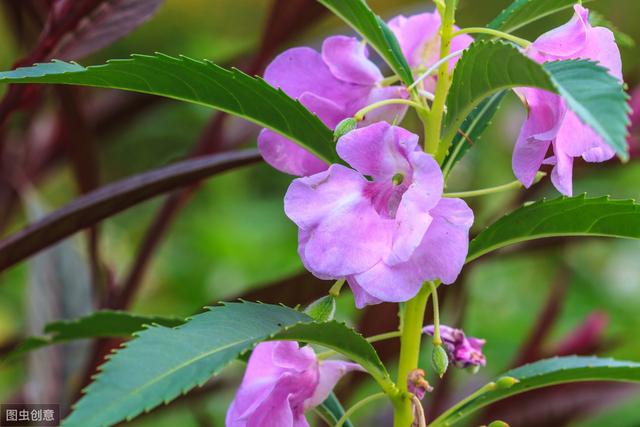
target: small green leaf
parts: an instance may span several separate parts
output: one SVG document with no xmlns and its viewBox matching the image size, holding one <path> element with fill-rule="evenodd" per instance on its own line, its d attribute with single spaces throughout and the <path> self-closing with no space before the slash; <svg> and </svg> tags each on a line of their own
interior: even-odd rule
<svg viewBox="0 0 640 427">
<path fill-rule="evenodd" d="M 173 328 L 154 325 L 138 333 L 138 337 L 130 341 L 101 367 L 101 372 L 85 391 L 85 395 L 62 425 L 83 427 L 108 426 L 130 419 L 161 404 L 172 400 L 196 386 L 202 385 L 229 363 L 264 340 L 294 340 L 321 345 L 346 355 L 369 371 L 383 387 L 390 388 L 393 383 L 372 346 L 353 330 L 338 322 L 312 323 L 307 315 L 286 307 L 251 303 L 232 303 L 212 308 L 207 312 L 194 316 L 183 325 Z"/>
<path fill-rule="evenodd" d="M 443 170 L 447 176 L 453 167 L 466 153 L 471 148 L 480 141 L 483 134 L 496 114 L 507 91 L 501 91 L 482 101 L 466 118 L 462 124 L 460 130 L 454 138 L 448 154 L 443 163 Z"/>
<path fill-rule="evenodd" d="M 306 308 L 304 312 L 313 319 L 318 322 L 325 322 L 333 320 L 335 314 L 336 308 L 336 301 L 333 296 L 327 295 L 317 300 L 312 303 Z"/>
<path fill-rule="evenodd" d="M 364 0 L 317 0 L 342 19 L 364 37 L 389 65 L 396 74 L 408 85 L 414 82 L 410 67 L 403 55 L 398 42 L 395 36 L 384 21 L 378 16 L 374 14 Z"/>
<path fill-rule="evenodd" d="M 533 87 L 559 94 L 565 101 L 569 109 L 576 113 L 578 117 L 595 131 L 624 159 L 628 159 L 627 129 L 630 110 L 622 83 L 608 73 L 606 69 L 590 61 L 578 60 L 551 62 L 539 64 L 527 57 L 513 45 L 500 41 L 479 41 L 471 45 L 465 52 L 456 67 L 447 101 L 448 112 L 446 122 L 445 141 L 452 141 L 465 119 L 484 99 L 504 90 L 519 87 Z"/>
<path fill-rule="evenodd" d="M 467 263 L 487 253 L 503 247 L 525 241 L 549 237 L 566 236 L 596 236 L 640 239 L 640 205 L 631 200 L 612 200 L 607 197 L 591 198 L 582 195 L 571 198 L 563 197 L 548 201 L 543 200 L 520 208 L 497 221 L 479 234 L 470 244 Z"/>
<path fill-rule="evenodd" d="M 156 324 L 168 327 L 174 327 L 184 323 L 183 319 L 152 316 L 143 316 L 121 311 L 110 311 L 107 310 L 93 313 L 85 317 L 72 320 L 54 322 L 47 324 L 44 331 L 48 336 L 38 337 L 29 337 L 15 350 L 7 356 L 8 360 L 41 347 L 76 340 L 94 338 L 130 337 L 134 333 L 143 329 L 145 325 L 151 325 Z"/>
<path fill-rule="evenodd" d="M 495 29 L 510 33 L 538 20 L 556 13 L 573 8 L 574 5 L 578 3 L 578 0 L 516 0 L 506 9 L 501 12 L 492 22 L 488 24 L 489 28 Z M 585 3 L 590 0 L 584 0 Z"/>
<path fill-rule="evenodd" d="M 151 55 L 133 55 L 130 59 L 110 61 L 103 65 L 83 67 L 75 63 L 56 61 L 0 73 L 0 83 L 12 83 L 65 84 L 119 89 L 162 96 L 218 109 L 239 116 L 283 135 L 330 163 L 337 161 L 331 130 L 303 106 L 280 90 L 273 88 L 260 78 L 253 78 L 235 69 L 228 70 L 207 61 L 199 61 L 185 57 L 176 58 L 161 54 Z"/>
<path fill-rule="evenodd" d="M 480 409 L 492 403 L 530 390 L 562 383 L 586 381 L 607 381 L 640 382 L 640 363 L 590 357 L 569 356 L 544 360 L 517 368 L 505 373 L 504 376 L 512 377 L 519 381 L 508 388 L 488 388 L 486 392 L 480 393 L 445 412 L 430 425 L 434 427 L 449 426 L 453 425 Z"/>
</svg>

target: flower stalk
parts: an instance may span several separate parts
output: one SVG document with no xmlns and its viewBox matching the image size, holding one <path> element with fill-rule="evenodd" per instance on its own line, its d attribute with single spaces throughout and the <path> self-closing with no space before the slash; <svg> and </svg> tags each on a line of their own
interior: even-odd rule
<svg viewBox="0 0 640 427">
<path fill-rule="evenodd" d="M 454 33 L 454 37 L 459 35 L 466 34 L 485 34 L 504 39 L 512 42 L 516 44 L 525 49 L 529 47 L 532 43 L 528 40 L 518 37 L 508 33 L 493 29 L 489 28 L 481 27 L 470 27 L 459 30 Z"/>
</svg>

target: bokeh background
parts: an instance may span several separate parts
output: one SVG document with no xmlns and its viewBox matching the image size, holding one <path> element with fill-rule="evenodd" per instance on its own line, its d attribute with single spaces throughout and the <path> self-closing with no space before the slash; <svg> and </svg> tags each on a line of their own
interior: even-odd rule
<svg viewBox="0 0 640 427">
<path fill-rule="evenodd" d="M 555 239 L 505 250 L 472 263 L 454 286 L 444 289 L 444 323 L 463 327 L 470 335 L 486 338 L 487 367 L 475 375 L 450 371 L 442 383 L 435 379 L 436 392 L 427 398 L 427 413 L 433 415 L 493 376 L 515 365 L 557 354 L 593 354 L 640 361 L 640 243 L 634 241 L 578 239 Z M 257 129 L 234 119 L 216 125 L 215 113 L 206 108 L 145 96 L 90 89 L 48 89 L 33 103 L 11 114 L 2 131 L 8 148 L 0 165 L 3 179 L 1 198 L 2 235 L 9 235 L 48 211 L 62 206 L 87 190 L 183 159 L 197 145 L 206 139 L 212 152 L 254 145 Z M 329 285 L 306 275 L 296 253 L 296 229 L 283 213 L 282 198 L 291 179 L 261 163 L 206 180 L 183 205 L 153 255 L 131 301 L 124 307 L 136 313 L 185 317 L 214 302 L 243 296 L 264 301 L 304 304 L 327 291 Z M 353 32 L 310 0 L 166 0 L 152 19 L 118 41 L 80 61 L 84 65 L 138 53 L 183 54 L 258 73 L 278 51 L 301 44 L 318 48 L 324 36 Z M 4 355 L 27 335 L 40 334 L 45 322 L 74 313 L 81 315 L 95 309 L 106 286 L 119 286 L 128 276 L 149 227 L 166 198 L 161 197 L 134 207 L 101 223 L 96 236 L 84 232 L 0 275 L 0 350 Z M 503 418 L 514 426 L 597 426 L 640 427 L 640 389 L 626 385 L 585 383 L 531 393 L 491 407 L 482 419 Z M 54 400 L 67 404 L 73 399 L 97 346 L 93 343 L 80 343 L 0 363 L 0 402 Z M 490 128 L 455 171 L 448 188 L 452 191 L 496 185 L 514 180 L 510 165 L 511 149 L 526 112 L 511 94 Z M 239 364 L 201 389 L 129 424 L 137 426 L 220 426 L 243 367 Z M 49 0 L 0 0 L 0 69 L 7 70 L 30 52 L 37 40 Z M 625 166 L 618 161 L 575 168 L 575 193 L 637 199 L 640 195 L 640 159 L 637 155 Z M 477 218 L 474 233 L 526 201 L 559 196 L 547 181 L 531 190 L 505 193 L 470 202 Z M 370 334 L 396 327 L 395 307 L 384 305 L 356 312 L 350 294 L 343 292 L 338 317 Z M 599 0 L 588 3 L 634 40 L 640 40 L 640 2 L 629 0 Z M 459 26 L 486 25 L 510 0 L 460 0 Z M 385 19 L 433 9 L 429 1 L 369 0 L 371 7 Z M 66 141 L 79 138 L 90 147 L 79 161 L 90 169 L 91 185 L 79 184 Z M 627 41 L 621 49 L 630 92 L 640 81 L 640 49 Z M 341 384 L 338 393 L 346 406 L 373 390 L 373 384 L 356 375 Z M 62 148 L 50 155 L 49 136 L 56 131 L 67 98 L 79 105 L 82 114 L 63 124 Z M 356 425 L 385 425 L 390 409 L 376 404 L 355 417 Z M 568 11 L 527 27 L 518 34 L 531 39 L 570 18 Z M 397 342 L 380 343 L 378 350 L 393 366 Z M 11 197 L 11 177 L 22 176 L 21 198 Z M 92 276 L 92 266 L 99 265 L 100 274 Z M 410 116 L 405 125 L 418 129 Z M 103 350 L 119 343 L 103 343 Z M 29 9 L 16 3 L 34 3 Z M 428 350 L 422 363 L 428 368 Z"/>
</svg>

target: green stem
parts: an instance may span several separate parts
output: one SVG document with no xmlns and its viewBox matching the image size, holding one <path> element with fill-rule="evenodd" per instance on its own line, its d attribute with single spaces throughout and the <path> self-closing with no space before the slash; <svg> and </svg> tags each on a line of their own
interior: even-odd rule
<svg viewBox="0 0 640 427">
<path fill-rule="evenodd" d="M 400 331 L 392 331 L 390 332 L 384 333 L 376 335 L 366 338 L 366 340 L 370 343 L 372 343 L 395 338 L 402 336 Z"/>
<path fill-rule="evenodd" d="M 418 110 L 424 109 L 423 105 L 422 105 L 412 100 L 410 100 L 399 98 L 397 99 L 391 99 L 383 100 L 367 106 L 358 111 L 353 117 L 358 121 L 362 121 L 367 113 L 376 109 L 382 107 L 389 105 L 393 105 L 400 104 L 412 106 Z"/>
<path fill-rule="evenodd" d="M 440 326 L 439 307 L 437 291 L 437 285 L 433 282 L 429 282 L 431 290 L 431 295 L 433 307 L 434 321 L 434 327 L 433 344 L 436 346 L 442 345 L 442 342 L 440 334 Z"/>
<path fill-rule="evenodd" d="M 435 94 L 435 99 L 432 105 L 427 128 L 427 132 L 426 151 L 430 154 L 437 154 L 440 150 L 440 140 L 445 103 L 451 82 L 451 77 L 449 70 L 448 62 L 444 61 L 440 66 L 438 72 L 438 79 Z M 446 0 L 443 20 L 441 28 L 441 39 L 440 58 L 446 58 L 450 53 L 454 30 L 456 0 Z M 441 159 L 436 158 L 441 164 Z"/>
<path fill-rule="evenodd" d="M 425 311 L 427 300 L 431 292 L 431 288 L 424 285 L 416 296 L 405 304 L 402 318 L 400 342 L 401 346 L 398 373 L 397 386 L 400 391 L 400 395 L 394 401 L 394 427 L 410 427 L 413 421 L 413 416 L 410 396 L 408 390 L 407 379 L 410 372 L 418 367 L 423 324 Z"/>
<path fill-rule="evenodd" d="M 369 396 L 359 401 L 349 408 L 335 425 L 335 427 L 342 427 L 343 425 L 348 419 L 353 414 L 362 407 L 376 400 L 386 397 L 386 393 L 381 392 Z"/>
<path fill-rule="evenodd" d="M 481 27 L 471 27 L 459 30 L 454 33 L 454 37 L 459 35 L 466 34 L 471 34 L 475 33 L 482 34 L 486 34 L 514 42 L 515 43 L 524 48 L 528 48 L 532 43 L 527 40 L 513 35 L 508 33 L 493 29 Z"/>
<path fill-rule="evenodd" d="M 482 196 L 492 194 L 498 193 L 510 190 L 522 188 L 523 186 L 521 182 L 516 180 L 512 182 L 498 186 L 482 189 L 471 191 L 464 192 L 444 193 L 442 197 L 449 198 L 469 198 Z M 537 183 L 547 174 L 543 172 L 538 172 L 534 180 L 532 185 Z"/>
<path fill-rule="evenodd" d="M 342 279 L 335 282 L 333 286 L 330 289 L 328 293 L 335 298 L 339 297 L 340 293 L 341 290 L 346 280 Z"/>
<path fill-rule="evenodd" d="M 466 398 L 460 401 L 456 404 L 443 413 L 431 423 L 427 427 L 447 427 L 451 425 L 445 420 L 453 413 L 456 412 L 461 408 L 468 402 L 488 392 L 496 389 L 496 382 L 491 382 L 486 384 L 475 392 L 470 395 Z"/>
</svg>

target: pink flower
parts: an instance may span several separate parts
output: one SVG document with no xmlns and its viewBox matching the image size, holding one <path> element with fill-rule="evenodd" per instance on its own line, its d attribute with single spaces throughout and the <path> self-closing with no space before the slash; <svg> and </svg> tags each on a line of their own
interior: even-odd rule
<svg viewBox="0 0 640 427">
<path fill-rule="evenodd" d="M 264 79 L 273 86 L 280 88 L 290 96 L 298 100 L 332 129 L 342 120 L 352 116 L 364 106 L 386 99 L 408 97 L 406 90 L 400 86 L 381 86 L 383 75 L 376 65 L 369 60 L 367 46 L 355 38 L 343 36 L 334 36 L 326 39 L 323 44 L 321 53 L 307 47 L 289 49 L 278 56 L 266 69 Z M 258 137 L 258 146 L 265 160 L 276 169 L 293 175 L 306 176 L 326 170 L 329 165 L 286 138 L 270 130 L 264 129 Z M 406 106 L 390 106 L 376 110 L 366 117 L 366 123 L 381 120 L 393 120 L 403 115 L 406 110 Z"/>
<path fill-rule="evenodd" d="M 472 337 L 466 337 L 464 331 L 443 325 L 440 325 L 440 332 L 443 345 L 449 356 L 450 363 L 459 368 L 466 368 L 470 366 L 486 366 L 486 359 L 482 352 L 482 348 L 485 344 L 485 340 Z M 434 325 L 429 325 L 423 329 L 424 333 L 433 336 L 434 332 Z"/>
<path fill-rule="evenodd" d="M 227 413 L 226 420 L 226 427 L 266 427 L 277 426 L 308 427 L 304 412 L 319 405 L 326 399 L 337 382 L 345 373 L 356 370 L 363 371 L 357 364 L 336 360 L 319 361 L 310 345 L 300 348 L 296 342 L 284 341 L 260 343 L 254 350 L 251 356 L 241 385 Z"/>
<path fill-rule="evenodd" d="M 440 50 L 441 44 L 440 29 L 442 22 L 441 17 L 437 10 L 432 13 L 426 13 L 414 15 L 407 17 L 400 15 L 389 21 L 389 27 L 397 38 L 403 53 L 412 69 L 418 71 L 424 71 L 440 60 Z M 452 40 L 451 53 L 466 48 L 474 41 L 470 35 L 458 35 Z M 435 82 L 435 76 L 427 84 L 427 89 L 432 89 Z M 457 57 L 449 62 L 452 70 L 458 59 Z M 455 26 L 455 30 L 460 29 Z"/>
<path fill-rule="evenodd" d="M 568 109 L 564 101 L 557 95 L 538 89 L 525 88 L 516 90 L 529 109 L 528 119 L 523 126 L 513 154 L 513 170 L 518 179 L 527 187 L 533 183 L 536 173 L 542 164 L 554 165 L 551 178 L 554 185 L 562 194 L 572 195 L 572 180 L 573 158 L 581 157 L 588 162 L 601 162 L 611 159 L 615 153 L 594 130 L 581 122 L 577 115 Z M 575 59 L 587 59 L 597 61 L 609 70 L 610 74 L 622 80 L 622 71 L 620 53 L 611 31 L 601 27 L 592 27 L 588 20 L 588 10 L 576 4 L 574 17 L 570 22 L 539 37 L 526 51 L 527 55 L 539 63 L 551 61 Z M 553 156 L 546 158 L 549 145 L 553 150 Z"/>
<path fill-rule="evenodd" d="M 448 284 L 455 281 L 464 263 L 468 248 L 468 233 L 473 221 L 473 213 L 461 199 L 443 199 L 443 176 L 438 164 L 418 147 L 418 136 L 384 121 L 350 132 L 337 142 L 338 155 L 355 169 L 335 164 L 327 170 L 309 177 L 296 179 L 291 184 L 285 197 L 285 213 L 299 226 L 299 254 L 306 268 L 319 278 L 326 279 L 346 278 L 354 294 L 358 308 L 383 301 L 393 302 L 406 301 L 416 295 L 424 281 L 439 279 Z"/>
</svg>

